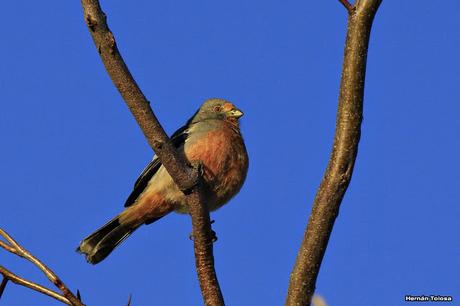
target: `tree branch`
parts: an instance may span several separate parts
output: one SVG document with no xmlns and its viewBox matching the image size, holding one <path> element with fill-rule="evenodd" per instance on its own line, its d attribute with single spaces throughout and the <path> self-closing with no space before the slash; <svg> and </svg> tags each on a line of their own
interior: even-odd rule
<svg viewBox="0 0 460 306">
<path fill-rule="evenodd" d="M 311 299 L 315 289 L 315 284 L 319 270 L 335 220 L 338 214 L 340 205 L 351 179 L 358 148 L 361 130 L 364 87 L 368 45 L 373 19 L 382 0 L 358 0 L 355 5 L 353 11 L 349 16 L 346 43 L 340 90 L 338 110 L 335 135 L 332 153 L 325 173 L 316 195 L 306 231 L 291 275 L 287 298 L 285 305 L 310 305 Z"/>
<path fill-rule="evenodd" d="M 26 287 L 51 297 L 63 303 L 68 305 L 72 305 L 70 301 L 68 299 L 54 291 L 33 282 L 27 280 L 18 276 L 12 272 L 0 265 L 0 273 L 4 276 L 4 280 L 10 280 L 15 283 L 22 286 Z"/>
<path fill-rule="evenodd" d="M 9 280 L 8 278 L 4 276 L 0 285 L 0 300 L 2 296 L 7 284 Z"/>
<path fill-rule="evenodd" d="M 41 270 L 47 277 L 62 293 L 61 295 L 49 289 L 37 284 L 24 279 L 16 275 L 2 266 L 0 266 L 0 272 L 4 278 L 10 280 L 15 283 L 29 288 L 52 297 L 60 301 L 69 305 L 84 306 L 79 299 L 75 296 L 55 273 L 38 259 L 20 245 L 7 233 L 2 229 L 0 229 L 0 236 L 4 237 L 8 244 L 0 240 L 0 247 L 1 247 L 10 252 L 31 262 Z M 5 284 L 0 292 L 1 294 L 4 289 Z"/>
<path fill-rule="evenodd" d="M 339 0 L 339 1 L 347 10 L 350 15 L 353 12 L 354 8 L 355 7 L 351 4 L 350 4 L 348 0 Z"/>
<path fill-rule="evenodd" d="M 139 125 L 152 148 L 166 169 L 180 189 L 187 195 L 187 202 L 192 220 L 196 266 L 203 298 L 206 305 L 224 305 L 223 297 L 219 285 L 214 268 L 213 247 L 212 243 L 213 239 L 208 208 L 207 208 L 204 195 L 204 188 L 197 168 L 190 167 L 184 156 L 175 150 L 169 139 L 153 112 L 148 101 L 136 83 L 117 48 L 114 36 L 108 27 L 106 17 L 101 8 L 98 0 L 82 0 L 85 20 L 100 56 L 110 77 L 122 96 Z"/>
</svg>

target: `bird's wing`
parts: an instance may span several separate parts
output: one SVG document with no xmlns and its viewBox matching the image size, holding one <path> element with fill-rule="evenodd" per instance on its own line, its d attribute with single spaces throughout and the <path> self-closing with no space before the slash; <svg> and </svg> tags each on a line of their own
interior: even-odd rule
<svg viewBox="0 0 460 306">
<path fill-rule="evenodd" d="M 132 205 L 147 186 L 149 181 L 162 165 L 160 161 L 157 156 L 154 156 L 153 160 L 147 165 L 138 178 L 135 183 L 133 190 L 127 199 L 124 206 L 127 207 Z M 185 125 L 176 131 L 171 137 L 171 141 L 174 147 L 178 148 L 184 144 L 188 136 L 188 125 Z"/>
</svg>

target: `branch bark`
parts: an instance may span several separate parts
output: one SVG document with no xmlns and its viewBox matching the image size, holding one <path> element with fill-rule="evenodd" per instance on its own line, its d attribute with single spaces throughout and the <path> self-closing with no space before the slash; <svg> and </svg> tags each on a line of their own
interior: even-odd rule
<svg viewBox="0 0 460 306">
<path fill-rule="evenodd" d="M 369 38 L 374 17 L 382 0 L 358 0 L 352 9 L 347 8 L 349 13 L 347 34 L 345 46 L 345 51 L 340 90 L 338 110 L 333 148 L 329 162 L 313 204 L 312 210 L 300 249 L 292 272 L 286 301 L 285 305 L 310 305 L 311 299 L 315 289 L 316 280 L 332 229 L 339 210 L 340 205 L 351 179 L 360 139 L 367 54 Z M 349 1 L 339 1 L 343 4 Z"/>
<path fill-rule="evenodd" d="M 31 262 L 41 270 L 47 277 L 62 293 L 61 295 L 52 290 L 18 276 L 2 266 L 0 266 L 0 274 L 2 274 L 4 278 L 0 287 L 0 298 L 6 286 L 6 280 L 9 280 L 19 285 L 24 286 L 41 293 L 49 296 L 69 305 L 80 306 L 84 306 L 84 304 L 74 295 L 57 275 L 53 271 L 20 245 L 7 233 L 4 230 L 0 229 L 0 236 L 4 237 L 7 243 L 0 241 L 0 247 L 1 247 L 10 252 Z"/>
<path fill-rule="evenodd" d="M 100 56 L 109 75 L 138 123 L 148 142 L 166 169 L 180 189 L 187 195 L 187 202 L 192 220 L 194 247 L 197 273 L 203 298 L 206 305 L 225 305 L 214 268 L 213 245 L 213 236 L 208 208 L 206 202 L 205 192 L 198 169 L 190 166 L 183 155 L 176 151 L 152 110 L 148 101 L 136 83 L 118 50 L 114 36 L 108 27 L 105 15 L 101 8 L 98 0 L 82 0 L 84 17 Z"/>
</svg>

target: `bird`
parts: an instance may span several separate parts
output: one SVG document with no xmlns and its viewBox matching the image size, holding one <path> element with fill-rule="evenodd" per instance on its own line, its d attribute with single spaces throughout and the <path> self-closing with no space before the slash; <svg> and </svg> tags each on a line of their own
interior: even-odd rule
<svg viewBox="0 0 460 306">
<path fill-rule="evenodd" d="M 239 192 L 242 187 L 247 175 L 249 164 L 248 153 L 240 129 L 239 121 L 244 113 L 228 100 L 215 98 L 206 100 L 191 118 L 171 136 L 170 141 L 189 163 L 197 163 L 201 165 L 203 181 L 207 190 L 207 205 L 210 211 L 220 208 Z M 76 251 L 84 255 L 89 263 L 96 264 L 105 259 L 110 253 L 136 230 L 144 224 L 148 225 L 173 212 L 185 214 L 189 213 L 184 193 L 178 188 L 158 157 L 154 157 L 141 173 L 125 203 L 125 209 L 100 228 L 82 240 Z"/>
</svg>

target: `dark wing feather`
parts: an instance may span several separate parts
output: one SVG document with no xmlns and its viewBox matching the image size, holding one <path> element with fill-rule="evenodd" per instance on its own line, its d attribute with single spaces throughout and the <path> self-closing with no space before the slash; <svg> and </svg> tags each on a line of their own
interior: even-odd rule
<svg viewBox="0 0 460 306">
<path fill-rule="evenodd" d="M 186 124 L 186 125 L 180 128 L 172 134 L 171 139 L 171 141 L 176 148 L 178 148 L 185 143 L 186 138 L 187 139 L 189 131 L 187 130 L 190 128 L 190 124 Z"/>
<path fill-rule="evenodd" d="M 124 206 L 126 207 L 130 206 L 135 203 L 135 202 L 138 197 L 143 191 L 147 186 L 152 176 L 157 172 L 161 165 L 160 161 L 156 156 L 145 168 L 136 181 L 133 190 L 127 199 Z"/>
<path fill-rule="evenodd" d="M 162 165 L 159 159 L 155 156 L 153 160 L 147 165 L 138 178 L 135 183 L 133 190 L 127 199 L 124 206 L 126 207 L 130 206 L 135 203 L 137 199 L 147 186 L 149 181 Z M 188 125 L 186 125 L 177 130 L 171 137 L 171 141 L 176 148 L 178 148 L 185 143 L 188 136 Z"/>
</svg>

